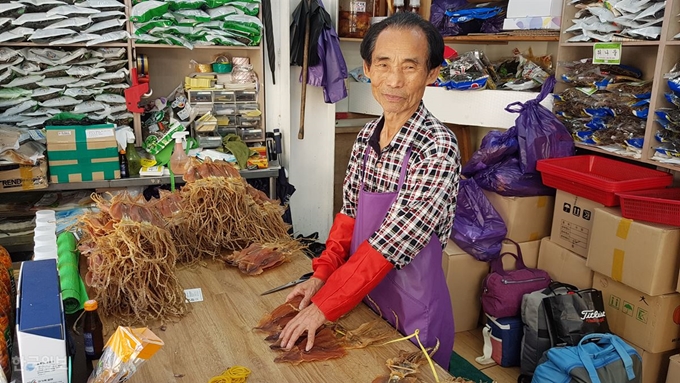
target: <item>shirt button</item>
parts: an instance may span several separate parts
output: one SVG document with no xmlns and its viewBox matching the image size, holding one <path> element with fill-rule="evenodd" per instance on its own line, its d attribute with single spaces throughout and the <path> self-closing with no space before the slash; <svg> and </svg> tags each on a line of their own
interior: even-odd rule
<svg viewBox="0 0 680 383">
<path fill-rule="evenodd" d="M 378 168 L 382 168 L 382 163 L 379 163 L 375 166 Z"/>
</svg>

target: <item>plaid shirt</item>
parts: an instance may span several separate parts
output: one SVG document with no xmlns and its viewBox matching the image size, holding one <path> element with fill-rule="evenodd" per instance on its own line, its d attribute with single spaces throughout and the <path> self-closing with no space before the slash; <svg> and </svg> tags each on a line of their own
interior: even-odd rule
<svg viewBox="0 0 680 383">
<path fill-rule="evenodd" d="M 343 186 L 343 204 L 342 213 L 355 218 L 362 173 L 361 169 L 366 146 L 371 146 L 367 159 L 364 180 L 365 190 L 371 192 L 396 192 L 402 162 L 409 145 L 412 150 L 403 186 L 378 230 L 369 237 L 368 242 L 399 269 L 408 264 L 429 242 L 433 233 L 439 238 L 443 249 L 446 245 L 453 224 L 460 171 L 460 157 L 456 138 L 452 131 L 430 114 L 422 102 L 417 110 L 394 137 L 391 143 L 381 150 L 379 140 L 384 121 L 382 117 L 367 124 L 359 133 L 352 150 Z"/>
</svg>

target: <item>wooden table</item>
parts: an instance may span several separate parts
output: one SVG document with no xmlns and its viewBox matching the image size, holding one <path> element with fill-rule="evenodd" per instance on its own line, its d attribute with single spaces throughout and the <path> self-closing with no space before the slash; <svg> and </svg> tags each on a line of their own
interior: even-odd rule
<svg viewBox="0 0 680 383">
<path fill-rule="evenodd" d="M 165 332 L 156 327 L 151 328 L 165 343 L 165 347 L 138 370 L 129 383 L 207 383 L 211 377 L 234 365 L 246 366 L 253 371 L 247 383 L 289 382 L 294 383 L 336 383 L 340 382 L 371 383 L 377 376 L 390 374 L 385 364 L 387 359 L 397 356 L 400 349 L 412 351 L 418 349 L 409 341 L 402 341 L 386 345 L 374 345 L 365 349 L 349 350 L 344 358 L 325 361 L 303 363 L 297 366 L 284 363 L 273 363 L 278 353 L 270 349 L 264 333 L 252 330 L 261 317 L 283 302 L 290 289 L 263 296 L 258 295 L 264 291 L 292 280 L 311 270 L 310 260 L 300 253 L 291 262 L 257 276 L 248 276 L 240 273 L 237 269 L 213 262 L 207 267 L 180 270 L 178 275 L 183 288 L 202 288 L 204 302 L 191 303 L 192 311 L 178 323 L 167 324 Z M 379 317 L 366 306 L 361 304 L 339 321 L 350 329 Z M 436 382 L 429 367 L 426 363 L 417 375 L 424 382 Z M 441 381 L 451 376 L 438 365 L 436 370 Z M 402 336 L 394 329 L 392 340 Z"/>
</svg>

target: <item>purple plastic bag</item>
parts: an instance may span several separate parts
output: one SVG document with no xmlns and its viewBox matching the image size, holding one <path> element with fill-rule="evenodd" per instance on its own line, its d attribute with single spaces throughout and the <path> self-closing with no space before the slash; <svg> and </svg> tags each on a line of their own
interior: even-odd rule
<svg viewBox="0 0 680 383">
<path fill-rule="evenodd" d="M 495 130 L 488 133 L 482 140 L 479 150 L 473 153 L 472 158 L 462 167 L 462 173 L 465 177 L 469 178 L 473 177 L 476 173 L 484 170 L 497 163 L 501 162 L 505 157 L 515 155 L 519 150 L 519 145 L 517 139 L 517 128 L 513 127 L 504 131 L 499 131 Z"/>
<path fill-rule="evenodd" d="M 461 249 L 470 254 L 480 261 L 491 261 L 499 256 L 503 240 L 508 232 L 503 220 L 483 192 L 474 179 L 462 179 L 460 183 L 453 229 L 450 237 Z"/>
<path fill-rule="evenodd" d="M 430 9 L 430 22 L 438 29 L 442 36 L 456 36 L 461 34 L 462 30 L 461 26 L 450 22 L 449 17 L 444 14 L 448 10 L 458 10 L 469 6 L 468 0 L 433 0 Z"/>
<path fill-rule="evenodd" d="M 487 190 L 492 191 L 504 196 L 531 196 L 554 195 L 555 190 L 543 185 L 540 173 L 536 172 L 528 173 L 523 173 L 520 167 L 520 161 L 517 155 L 513 156 L 508 156 L 499 162 L 492 164 L 484 170 L 475 173 L 474 178 L 480 187 Z"/>
<path fill-rule="evenodd" d="M 523 173 L 536 173 L 536 162 L 541 159 L 565 157 L 574 155 L 574 139 L 566 128 L 551 111 L 539 104 L 553 89 L 556 82 L 554 76 L 550 76 L 543 85 L 538 97 L 525 103 L 516 102 L 508 105 L 504 110 L 514 113 L 520 113 L 515 121 L 520 151 L 520 168 Z"/>
</svg>

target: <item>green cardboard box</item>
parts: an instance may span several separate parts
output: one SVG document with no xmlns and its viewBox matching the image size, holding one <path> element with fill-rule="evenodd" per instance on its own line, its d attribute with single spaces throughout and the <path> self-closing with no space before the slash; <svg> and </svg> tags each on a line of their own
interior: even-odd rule
<svg viewBox="0 0 680 383">
<path fill-rule="evenodd" d="M 120 178 L 120 169 L 117 144 L 115 136 L 115 124 L 102 124 L 100 125 L 76 126 L 46 126 L 47 148 L 47 155 L 49 163 L 50 178 L 52 183 L 62 183 L 117 179 Z"/>
</svg>

